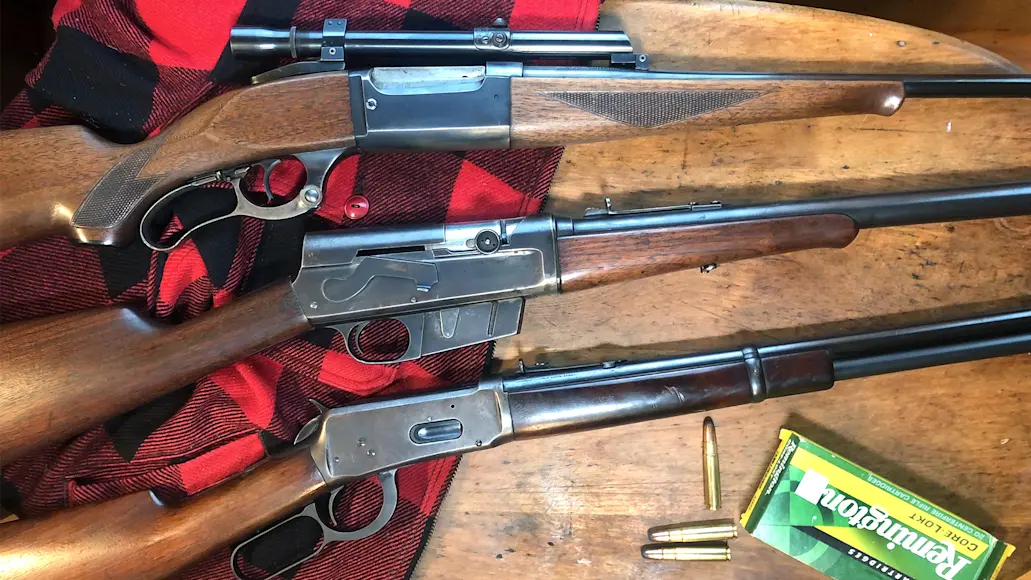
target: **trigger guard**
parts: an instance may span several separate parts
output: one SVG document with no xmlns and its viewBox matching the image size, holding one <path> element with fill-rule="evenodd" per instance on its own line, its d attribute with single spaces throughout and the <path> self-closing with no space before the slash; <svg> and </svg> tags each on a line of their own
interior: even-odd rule
<svg viewBox="0 0 1031 580">
<path fill-rule="evenodd" d="M 304 166 L 306 177 L 305 182 L 295 198 L 281 205 L 270 207 L 257 205 L 248 200 L 239 187 L 239 178 L 232 180 L 237 197 L 237 207 L 232 214 L 221 217 L 243 216 L 272 221 L 284 220 L 300 216 L 316 210 L 322 203 L 325 198 L 325 182 L 329 173 L 340 159 L 350 153 L 352 149 L 334 149 L 293 154 L 292 157 Z M 263 186 L 267 198 L 271 200 L 273 196 L 270 179 L 272 171 L 283 159 L 277 158 L 256 163 L 250 167 L 260 166 L 264 169 Z M 311 201 L 306 199 L 305 188 L 314 187 L 318 195 Z"/>
<path fill-rule="evenodd" d="M 327 177 L 340 160 L 354 152 L 353 148 L 336 149 L 322 150 L 298 153 L 292 156 L 305 167 L 306 177 L 304 186 L 316 186 L 324 199 Z"/>
<path fill-rule="evenodd" d="M 331 542 L 360 540 L 375 534 L 385 527 L 392 517 L 396 509 L 398 498 L 398 493 L 396 481 L 396 469 L 378 473 L 378 479 L 382 488 L 383 498 L 383 503 L 380 511 L 376 518 L 368 525 L 360 529 L 352 531 L 339 531 L 324 525 L 323 533 L 324 537 L 323 545 Z M 334 514 L 333 506 L 337 496 L 343 488 L 341 487 L 332 492 L 329 499 L 329 516 L 333 526 L 337 525 Z"/>
<path fill-rule="evenodd" d="M 363 321 L 333 325 L 329 325 L 343 336 L 345 348 L 350 355 L 360 362 L 367 364 L 393 364 L 417 359 L 422 356 L 423 328 L 425 321 L 424 314 L 416 314 L 390 318 L 400 322 L 405 326 L 409 338 L 408 345 L 404 353 L 397 358 L 389 360 L 367 360 L 361 357 L 359 353 L 352 350 L 350 340 L 351 333 L 355 331 L 355 344 L 358 345 L 358 337 L 364 329 L 371 321 Z M 414 320 L 418 320 L 417 326 L 409 323 Z"/>
<path fill-rule="evenodd" d="M 237 198 L 237 208 L 230 214 L 211 220 L 193 228 L 194 230 L 219 220 L 235 216 L 245 216 L 270 221 L 278 221 L 300 216 L 316 209 L 320 205 L 306 202 L 303 195 L 299 195 L 285 204 L 271 207 L 257 205 L 247 199 L 239 185 L 239 177 L 231 181 Z M 271 189 L 266 189 L 266 196 L 271 195 Z M 266 179 L 270 171 L 266 170 Z"/>
</svg>

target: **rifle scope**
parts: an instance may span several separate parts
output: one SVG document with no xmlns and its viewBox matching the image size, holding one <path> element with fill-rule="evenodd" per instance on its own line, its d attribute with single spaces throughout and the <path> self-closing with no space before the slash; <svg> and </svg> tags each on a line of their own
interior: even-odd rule
<svg viewBox="0 0 1031 580">
<path fill-rule="evenodd" d="M 488 60 L 503 59 L 527 60 L 540 58 L 607 59 L 614 54 L 633 54 L 633 48 L 627 35 L 622 32 L 595 31 L 587 32 L 561 31 L 515 31 L 498 27 L 459 31 L 347 31 L 345 20 L 327 20 L 322 31 L 298 30 L 296 26 L 288 29 L 253 27 L 233 27 L 230 38 L 231 49 L 235 57 L 257 59 L 277 57 L 311 58 L 339 56 L 386 57 L 475 57 Z M 324 49 L 341 51 L 327 54 Z"/>
</svg>

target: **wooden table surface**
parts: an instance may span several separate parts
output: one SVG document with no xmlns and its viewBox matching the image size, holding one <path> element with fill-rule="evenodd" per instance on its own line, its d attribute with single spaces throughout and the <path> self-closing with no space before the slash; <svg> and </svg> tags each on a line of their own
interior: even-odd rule
<svg viewBox="0 0 1031 580">
<path fill-rule="evenodd" d="M 530 302 L 521 334 L 497 345 L 499 364 L 509 368 L 520 358 L 560 364 L 658 356 L 735 345 L 752 340 L 789 339 L 1031 304 L 1031 217 L 866 231 L 846 250 L 815 251 L 724 265 L 712 273 L 684 272 Z M 648 526 L 713 517 L 703 507 L 700 451 L 702 414 L 576 435 L 517 443 L 465 457 L 415 576 L 419 578 L 820 578 L 817 573 L 744 534 L 732 543 L 732 563 L 645 562 L 638 553 Z M 551 211 L 572 216 L 610 196 L 617 207 L 644 207 L 713 200 L 736 202 L 930 188 L 1031 179 L 1031 101 L 911 101 L 894 118 L 856 117 L 766 124 L 567 149 L 552 189 Z M 778 428 L 788 426 L 985 528 L 1017 546 L 1001 577 L 1010 580 L 1031 568 L 1031 356 L 1020 356 L 844 382 L 832 391 L 712 412 L 719 438 L 724 507 L 716 516 L 735 517 L 744 509 L 776 447 Z M 801 8 L 743 2 L 606 1 L 601 27 L 626 29 L 659 68 L 802 70 L 865 72 L 1013 71 L 1013 65 L 950 37 L 892 23 Z M 1031 68 L 1031 18 L 1025 0 L 871 2 L 825 0 L 817 4 L 877 14 L 878 4 L 896 18 L 969 37 Z M 969 18 L 942 18 L 949 10 Z"/>
</svg>

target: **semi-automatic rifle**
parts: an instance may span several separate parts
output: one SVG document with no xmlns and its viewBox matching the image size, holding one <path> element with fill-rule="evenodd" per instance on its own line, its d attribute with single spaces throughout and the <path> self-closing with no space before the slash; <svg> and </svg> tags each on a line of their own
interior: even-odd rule
<svg viewBox="0 0 1031 580">
<path fill-rule="evenodd" d="M 147 492 L 66 510 L 41 520 L 24 520 L 0 525 L 0 568 L 7 579 L 130 578 L 137 580 L 166 577 L 228 544 L 275 524 L 236 547 L 232 559 L 233 573 L 242 580 L 283 574 L 316 555 L 330 543 L 365 538 L 377 532 L 390 520 L 397 503 L 397 469 L 416 462 L 495 447 L 509 441 L 558 435 L 673 416 L 828 389 L 838 381 L 941 365 L 1031 352 L 1031 309 L 1006 313 L 815 340 L 757 346 L 641 362 L 614 361 L 595 365 L 548 369 L 524 369 L 516 374 L 488 377 L 474 385 L 453 390 L 362 402 L 334 409 L 325 408 L 298 432 L 292 453 L 263 462 L 243 475 L 175 506 L 161 505 Z M 333 503 L 344 483 L 375 475 L 383 489 L 383 504 L 378 516 L 367 527 L 349 532 L 336 529 Z M 244 553 L 259 553 L 262 540 L 283 541 L 302 522 L 320 527 L 323 539 L 299 562 L 270 564 L 262 571 Z"/>
<path fill-rule="evenodd" d="M 1031 76 L 936 76 L 663 72 L 648 71 L 648 55 L 636 54 L 623 32 L 513 31 L 500 26 L 461 32 L 367 32 L 347 30 L 346 19 L 330 19 L 320 31 L 235 28 L 230 47 L 239 58 L 310 58 L 256 76 L 256 84 L 215 97 L 141 144 L 115 145 L 82 126 L 25 129 L 0 133 L 0 189 L 5 193 L 0 218 L 0 248 L 55 233 L 84 243 L 122 245 L 141 237 L 150 248 L 169 251 L 199 227 L 235 215 L 271 220 L 286 219 L 312 212 L 324 201 L 327 174 L 342 157 L 366 150 L 455 150 L 529 148 L 678 132 L 686 128 L 853 114 L 893 115 L 907 98 L 1031 97 Z M 206 196 L 232 191 L 236 198 L 226 206 L 205 201 L 206 219 L 164 236 L 176 198 L 202 187 Z M 302 162 L 306 179 L 291 200 L 276 204 L 268 175 L 284 157 Z M 590 59 L 608 61 L 608 66 L 592 67 L 525 65 L 543 59 Z M 255 178 L 265 191 L 264 203 L 251 202 L 240 183 Z"/>
<path fill-rule="evenodd" d="M 6 324 L 0 337 L 0 461 L 10 461 L 35 448 L 64 439 L 258 351 L 322 325 L 341 332 L 351 353 L 364 362 L 396 362 L 509 336 L 519 332 L 525 298 L 569 291 L 691 268 L 710 270 L 718 263 L 814 248 L 841 248 L 851 243 L 859 229 L 1031 214 L 1031 184 L 1009 185 L 733 206 L 711 203 L 643 210 L 618 211 L 611 208 L 589 210 L 582 220 L 546 215 L 474 222 L 315 232 L 305 235 L 298 272 L 292 281 L 280 280 L 182 324 L 171 326 L 151 321 L 127 307 L 101 308 Z M 407 330 L 407 343 L 395 352 L 362 347 L 371 323 L 388 319 L 399 321 Z"/>
</svg>

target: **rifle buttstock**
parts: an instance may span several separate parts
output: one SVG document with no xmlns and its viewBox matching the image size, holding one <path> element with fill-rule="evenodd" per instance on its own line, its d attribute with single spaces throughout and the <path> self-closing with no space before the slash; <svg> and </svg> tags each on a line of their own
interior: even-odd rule
<svg viewBox="0 0 1031 580">
<path fill-rule="evenodd" d="M 184 385 L 201 376 L 311 328 L 287 282 L 283 280 L 174 327 L 154 322 L 127 308 L 100 308 L 8 324 L 0 334 L 0 401 L 0 461 L 5 463 L 43 446 L 60 441 Z"/>
<path fill-rule="evenodd" d="M 858 233 L 857 225 L 849 217 L 837 214 L 756 220 L 706 225 L 692 225 L 628 232 L 619 232 L 562 237 L 558 239 L 560 282 L 563 291 L 580 290 L 600 285 L 733 261 L 817 248 L 840 248 L 849 245 Z"/>
<path fill-rule="evenodd" d="M 100 503 L 68 509 L 39 520 L 20 520 L 0 526 L 0 569 L 5 579 L 64 580 L 71 578 L 132 578 L 138 580 L 165 578 L 224 546 L 290 514 L 326 491 L 326 486 L 307 448 L 286 457 L 264 461 L 249 472 L 203 492 L 179 506 L 166 507 L 153 501 L 149 493 L 141 492 Z"/>
<path fill-rule="evenodd" d="M 110 144 L 83 127 L 60 127 L 6 131 L 0 137 L 0 188 L 4 193 L 4 210 L 0 215 L 0 249 L 50 234 L 60 234 L 85 242 L 121 245 L 136 239 L 141 215 L 161 196 L 191 178 L 277 156 L 327 149 L 351 147 L 354 143 L 347 75 L 341 72 L 301 76 L 235 90 L 208 101 L 155 136 L 134 145 Z"/>
<path fill-rule="evenodd" d="M 0 132 L 0 187 L 3 197 L 3 209 L 0 213 L 0 250 L 21 242 L 55 234 L 75 237 L 71 225 L 72 215 L 81 204 L 86 194 L 124 154 L 124 147 L 106 142 L 83 126 L 62 126 L 56 127 L 16 130 Z"/>
<path fill-rule="evenodd" d="M 513 147 L 555 146 L 678 132 L 690 128 L 750 124 L 771 121 L 859 114 L 891 115 L 901 106 L 905 93 L 902 83 L 892 81 L 706 80 L 661 80 L 513 77 L 511 86 L 512 114 L 511 140 Z"/>
</svg>

